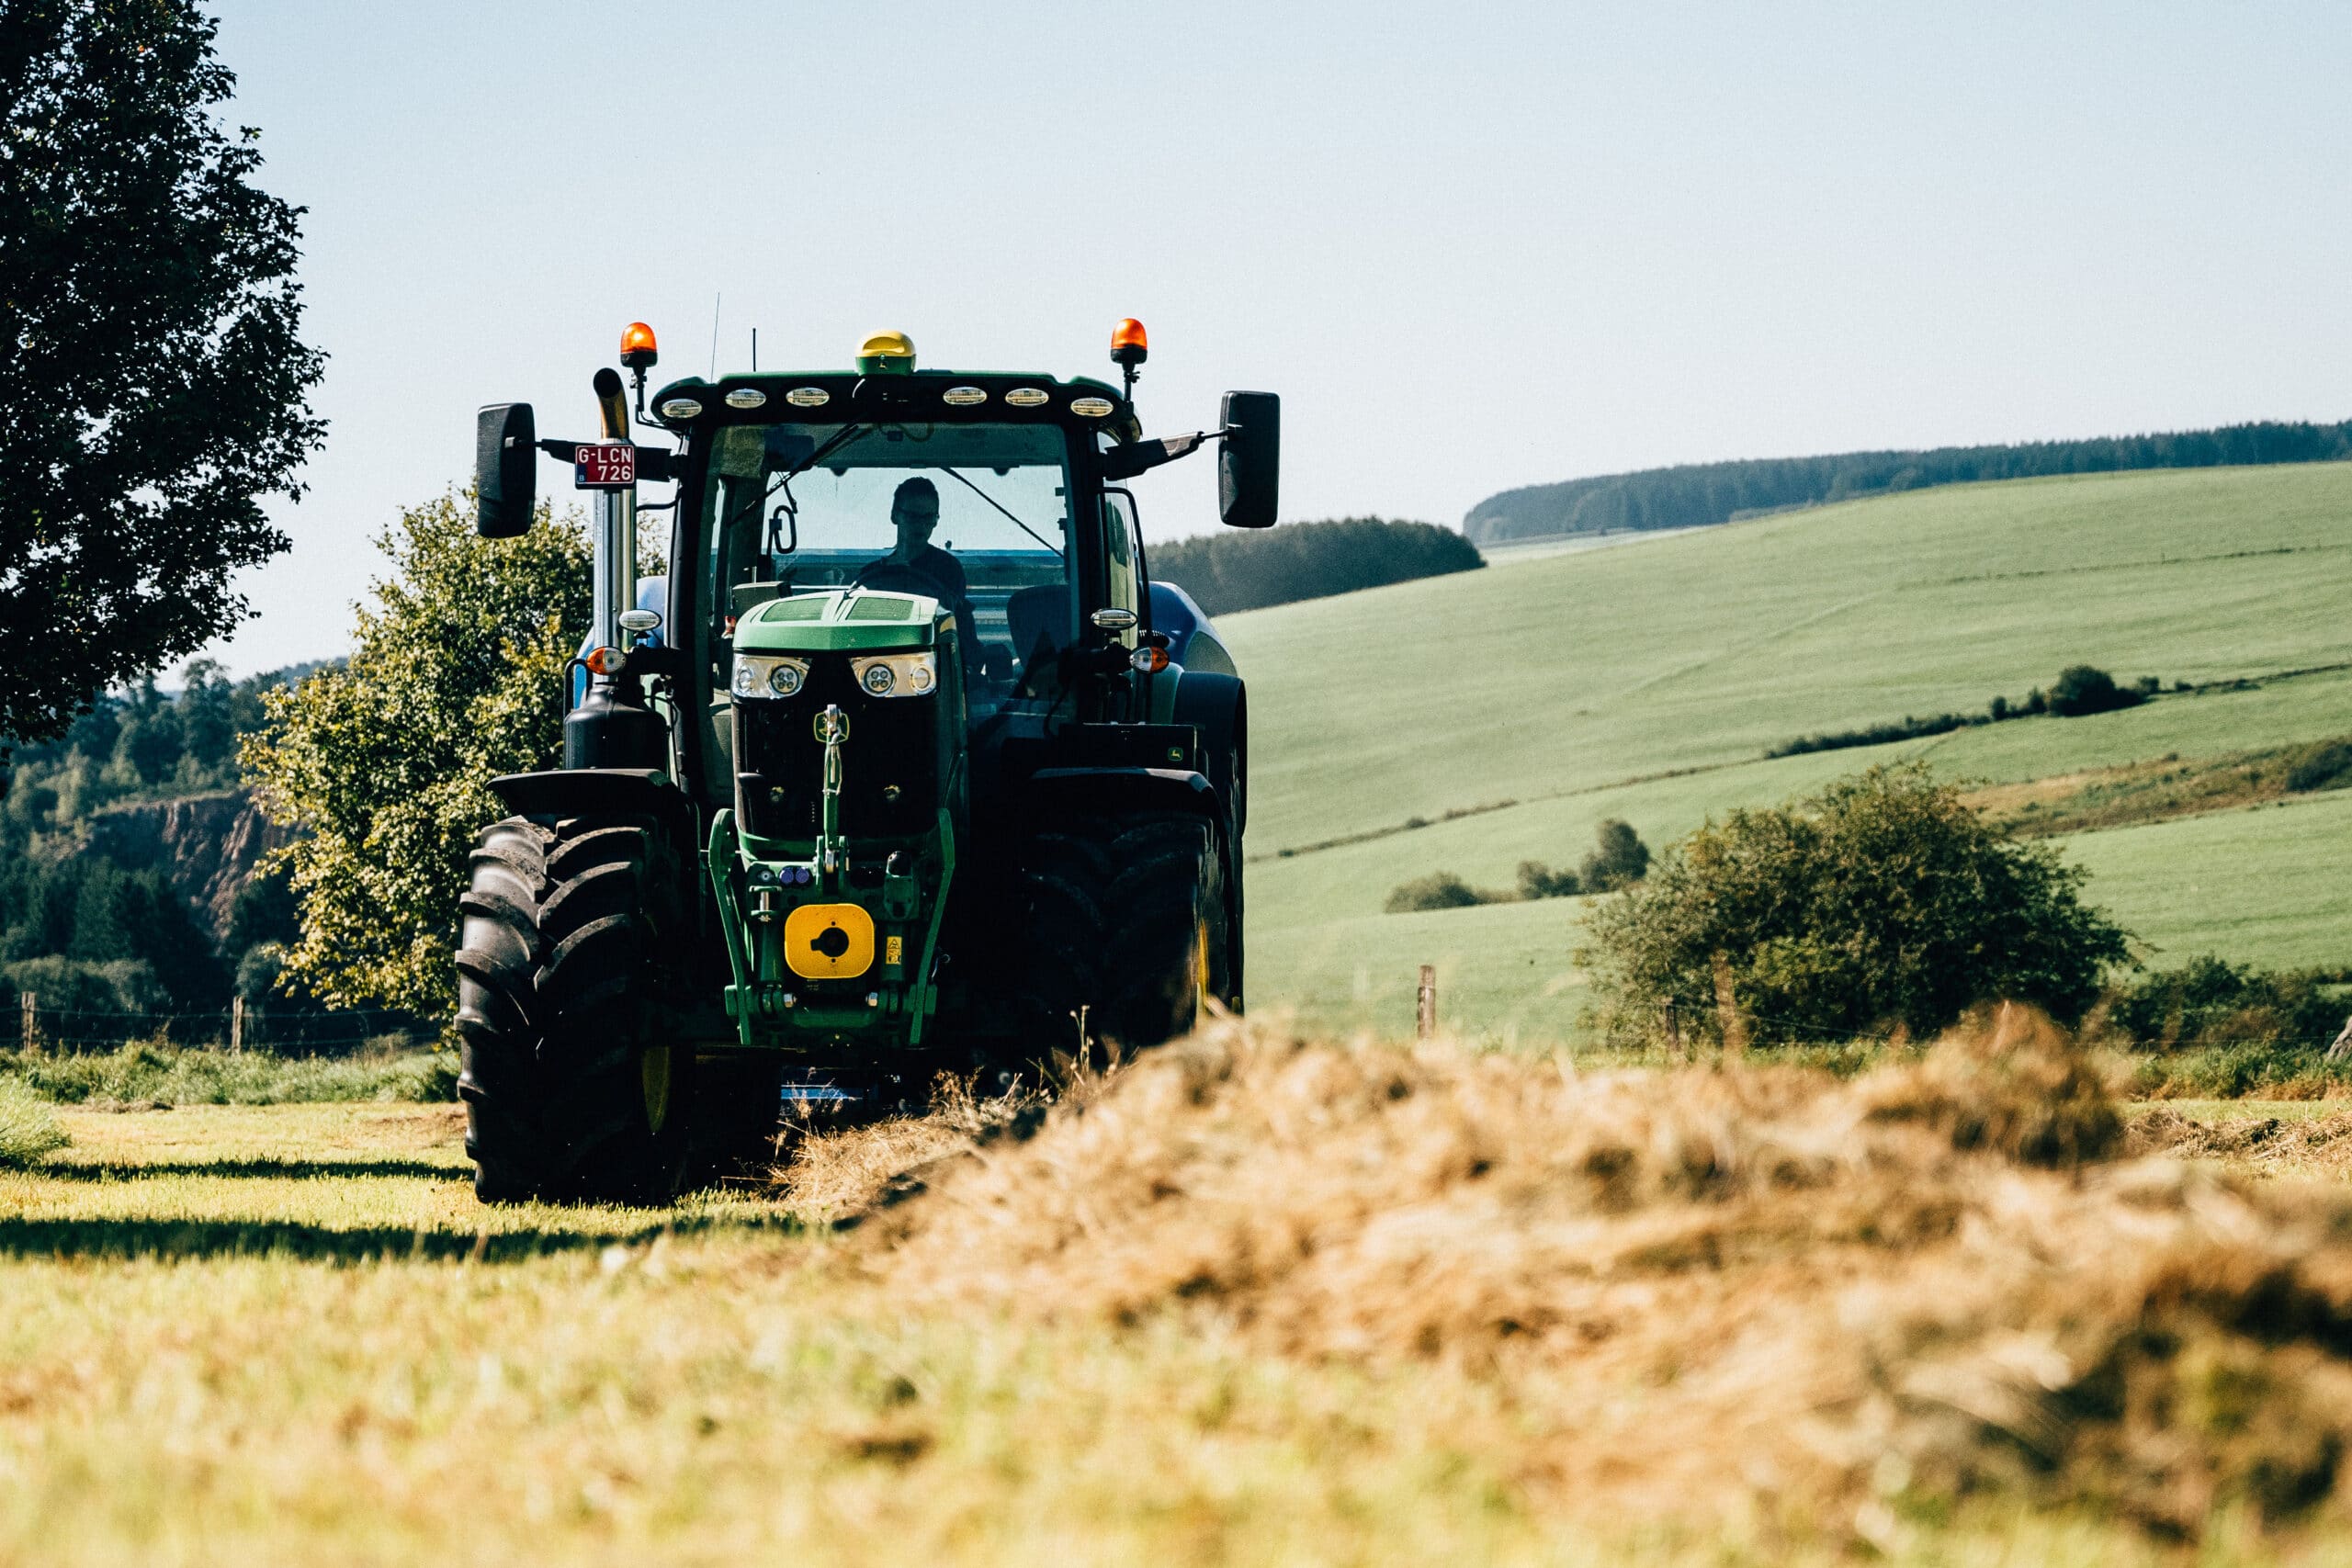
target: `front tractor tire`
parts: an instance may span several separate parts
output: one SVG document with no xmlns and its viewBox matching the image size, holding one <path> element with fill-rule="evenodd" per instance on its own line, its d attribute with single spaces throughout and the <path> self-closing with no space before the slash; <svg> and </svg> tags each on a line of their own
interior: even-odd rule
<svg viewBox="0 0 2352 1568">
<path fill-rule="evenodd" d="M 1183 1035 L 1205 1021 L 1210 1003 L 1239 1010 L 1227 910 L 1224 847 L 1211 823 L 1182 812 L 1080 816 L 1031 835 L 1024 851 L 1023 874 L 1027 941 L 1018 966 L 1023 1010 L 1040 1043 L 1057 1050 L 1102 1044 L 1141 1050 Z"/>
<path fill-rule="evenodd" d="M 554 818 L 514 817 L 484 829 L 472 853 L 458 961 L 462 1065 L 458 1091 L 468 1112 L 467 1152 L 477 1163 L 476 1192 L 484 1201 L 570 1201 L 663 1203 L 674 1199 L 684 1168 L 693 1060 L 690 1048 L 664 1038 L 663 1018 L 675 999 L 667 956 L 681 943 L 684 876 L 676 852 L 654 821 L 637 817 Z"/>
</svg>

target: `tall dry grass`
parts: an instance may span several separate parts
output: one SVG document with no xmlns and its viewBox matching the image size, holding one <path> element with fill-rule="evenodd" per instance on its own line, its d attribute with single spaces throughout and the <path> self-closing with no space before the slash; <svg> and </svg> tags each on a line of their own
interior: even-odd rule
<svg viewBox="0 0 2352 1568">
<path fill-rule="evenodd" d="M 1434 1048 L 1337 1047 L 1231 1021 L 1069 1095 L 1025 1130 L 971 1114 L 811 1142 L 785 1179 L 798 1201 L 855 1224 L 842 1264 L 896 1302 L 1032 1319 L 1193 1323 L 1312 1362 L 1442 1362 L 1491 1387 L 1522 1434 L 1524 1483 L 1634 1515 L 1757 1511 L 1786 1520 L 1846 1520 L 1874 1540 L 1956 1499 L 1988 1492 L 2103 1508 L 2166 1536 L 2195 1535 L 2218 1509 L 2278 1523 L 2344 1504 L 2352 1420 L 2352 1203 L 2124 1153 L 2122 1122 L 2089 1056 L 2039 1016 L 2007 1009 L 1941 1041 L 1920 1060 L 1841 1081 L 1822 1071 L 1771 1066 L 1578 1074 L 1570 1065 Z"/>
</svg>

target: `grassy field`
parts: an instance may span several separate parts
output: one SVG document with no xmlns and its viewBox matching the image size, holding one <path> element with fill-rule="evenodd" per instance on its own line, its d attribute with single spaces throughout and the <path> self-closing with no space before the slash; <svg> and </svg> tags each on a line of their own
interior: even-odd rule
<svg viewBox="0 0 2352 1568">
<path fill-rule="evenodd" d="M 1239 615 L 1224 624 L 1252 681 L 1252 1002 L 1288 1002 L 1317 1025 L 1397 1024 L 1394 999 L 1421 961 L 1459 968 L 1459 1017 L 1476 1028 L 1539 1030 L 1574 1010 L 1498 985 L 1526 969 L 1565 985 L 1568 907 L 1551 903 L 1412 918 L 1378 914 L 1389 887 L 1437 868 L 1506 888 L 1521 859 L 1574 864 L 1602 818 L 1623 817 L 1655 845 L 1735 805 L 1769 803 L 1878 761 L 1919 756 L 1950 777 L 2015 783 L 2172 755 L 2197 758 L 2352 733 L 2352 637 L 2331 608 L 2352 585 L 2352 466 L 2148 473 L 1936 489 Z M 2300 807 L 2229 825 L 2199 818 L 2077 838 L 2066 849 L 2094 871 L 2093 891 L 2174 962 L 2199 950 L 2276 964 L 2352 959 L 2343 886 L 2352 886 L 2352 838 L 2289 830 L 2333 820 L 2335 807 Z M 2296 673 L 2245 690 L 2207 690 L 2094 718 L 2014 721 L 1892 746 L 1762 761 L 1767 748 L 1807 734 L 2020 698 L 2073 662 L 2195 683 Z"/>
<path fill-rule="evenodd" d="M 1278 1313 L 1317 1277 L 1205 1224 L 1318 1224 L 1330 1258 L 1371 1247 L 1340 1282 L 1351 1302 L 1477 1317 L 1466 1280 L 1521 1247 L 1657 1249 L 1680 1218 L 1670 1193 L 1639 1200 L 1626 1237 L 1546 1219 L 1362 1229 L 1364 1220 L 1438 1201 L 1484 1202 L 1478 1174 L 1424 1141 L 1469 1139 L 1553 1204 L 1573 1200 L 1582 1139 L 1614 1127 L 1665 1160 L 1689 1115 L 1723 1160 L 1786 1137 L 1747 1121 L 1789 1113 L 1788 1090 L 1724 1102 L 1711 1074 L 1621 1105 L 1609 1079 L 1430 1057 L 1404 1092 L 1356 1095 L 1330 1077 L 1347 1059 L 1258 1043 L 1224 1090 L 1175 1115 L 1135 1091 L 974 1176 L 1013 1185 L 980 1190 L 889 1248 L 800 1225 L 790 1196 L 750 1187 L 695 1195 L 674 1211 L 477 1206 L 466 1186 L 454 1107 L 356 1103 L 62 1111 L 74 1145 L 44 1167 L 0 1181 L 0 1563 L 838 1562 L 842 1563 L 1770 1563 L 2109 1564 L 2177 1561 L 2118 1515 L 2041 1508 L 1998 1494 L 1955 1510 L 1926 1494 L 1845 1494 L 1838 1467 L 1766 1515 L 1720 1504 L 1762 1479 L 1756 1461 L 1724 1467 L 1715 1494 L 1617 1513 L 1594 1506 L 1591 1428 L 1675 1400 L 1782 1398 L 1701 1369 L 1741 1334 L 1783 1335 L 1761 1303 L 1806 1297 L 1786 1261 L 1738 1265 L 1688 1378 L 1660 1383 L 1607 1342 L 1598 1364 L 1532 1362 L 1499 1380 L 1482 1357 L 1288 1350 L 1247 1311 Z M 2273 1174 L 2341 1174 L 2323 1107 L 2175 1104 L 2153 1114 L 2158 1144 L 2212 1138 Z M 1236 1311 L 1169 1277 L 1166 1305 L 1104 1313 L 1084 1303 L 1132 1271 L 1174 1267 L 1205 1246 Z M 2207 1519 L 2201 1563 L 2320 1561 L 2340 1535 L 2263 1537 L 2225 1510 Z M 1044 1183 L 1082 1187 L 1085 1248 L 1065 1257 L 1006 1218 L 1056 1213 Z M 1330 1193 L 1284 1178 L 1284 1204 L 1227 1201 L 1268 1185 L 1239 1161 L 1291 1161 L 1342 1179 Z M 1767 1185 L 1750 1205 L 1728 1191 L 1690 1213 L 1711 1226 L 1802 1216 Z M 1670 1265 L 1635 1264 L 1615 1291 L 1709 1315 Z M 1372 1276 L 1411 1267 L 1397 1247 L 1476 1246 L 1400 1297 Z M 2068 1203 L 2071 1181 L 1987 1170 L 1999 1203 L 2015 1206 L 2022 1182 Z M 1125 1208 L 1144 1179 L 1183 1189 L 1188 1208 Z M 1850 1267 L 1940 1267 L 1869 1240 Z M 1372 1208 L 1342 1223 L 1327 1205 L 1358 1179 Z M 1051 1258 L 1060 1283 L 1041 1293 L 1011 1272 Z"/>
</svg>

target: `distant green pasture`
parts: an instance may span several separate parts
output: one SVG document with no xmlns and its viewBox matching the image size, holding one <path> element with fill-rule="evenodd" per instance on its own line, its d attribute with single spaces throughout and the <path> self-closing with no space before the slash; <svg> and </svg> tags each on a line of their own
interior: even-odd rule
<svg viewBox="0 0 2352 1568">
<path fill-rule="evenodd" d="M 1674 769 L 1745 761 L 1798 734 L 1982 705 L 1996 693 L 2019 697 L 2073 661 L 2194 682 L 2352 660 L 2352 464 L 2098 476 L 1925 491 L 1237 615 L 1221 623 L 1251 681 L 1253 849 L 1268 851 L 1505 797 L 1526 799 Z M 1987 738 L 1996 748 L 2036 741 Z"/>
<path fill-rule="evenodd" d="M 1239 615 L 1223 622 L 1251 680 L 1253 755 L 1250 886 L 1252 1005 L 1289 1004 L 1317 1026 L 1399 1028 L 1410 1020 L 1414 967 L 1438 963 L 1449 1021 L 1472 1032 L 1570 1038 L 1582 987 L 1569 978 L 1576 903 L 1555 901 L 1402 917 L 1379 913 L 1388 888 L 1435 869 L 1507 889 L 1521 859 L 1574 865 L 1604 818 L 1625 818 L 1656 847 L 1736 806 L 1769 804 L 1875 762 L 1919 756 L 1949 778 L 2006 782 L 2352 733 L 2352 465 L 2098 476 L 1947 489 L 1858 502 Z M 2352 962 L 2352 800 L 2328 799 L 2080 837 L 2066 851 L 2092 871 L 2091 896 L 2153 944 L 2159 966 L 2207 950 L 2265 964 Z M 1763 750 L 1794 737 L 2020 698 L 2074 661 L 2173 681 L 2209 682 L 2317 669 L 2249 691 L 2170 694 L 2142 708 L 2089 718 L 2018 720 L 1909 743 L 1763 761 Z M 1278 851 L 1396 826 L 1417 816 L 1430 826 L 1283 858 Z M 1443 822 L 1442 814 L 1505 800 L 1518 804 Z"/>
</svg>

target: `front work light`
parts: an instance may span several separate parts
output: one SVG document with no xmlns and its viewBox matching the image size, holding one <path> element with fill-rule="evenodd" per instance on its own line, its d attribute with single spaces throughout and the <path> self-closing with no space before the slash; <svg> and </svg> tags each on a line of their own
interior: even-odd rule
<svg viewBox="0 0 2352 1568">
<path fill-rule="evenodd" d="M 939 684 L 939 669 L 936 652 L 928 650 L 919 652 L 863 657 L 852 660 L 852 674 L 865 694 L 877 698 L 900 698 L 922 697 L 933 694 Z"/>
</svg>

